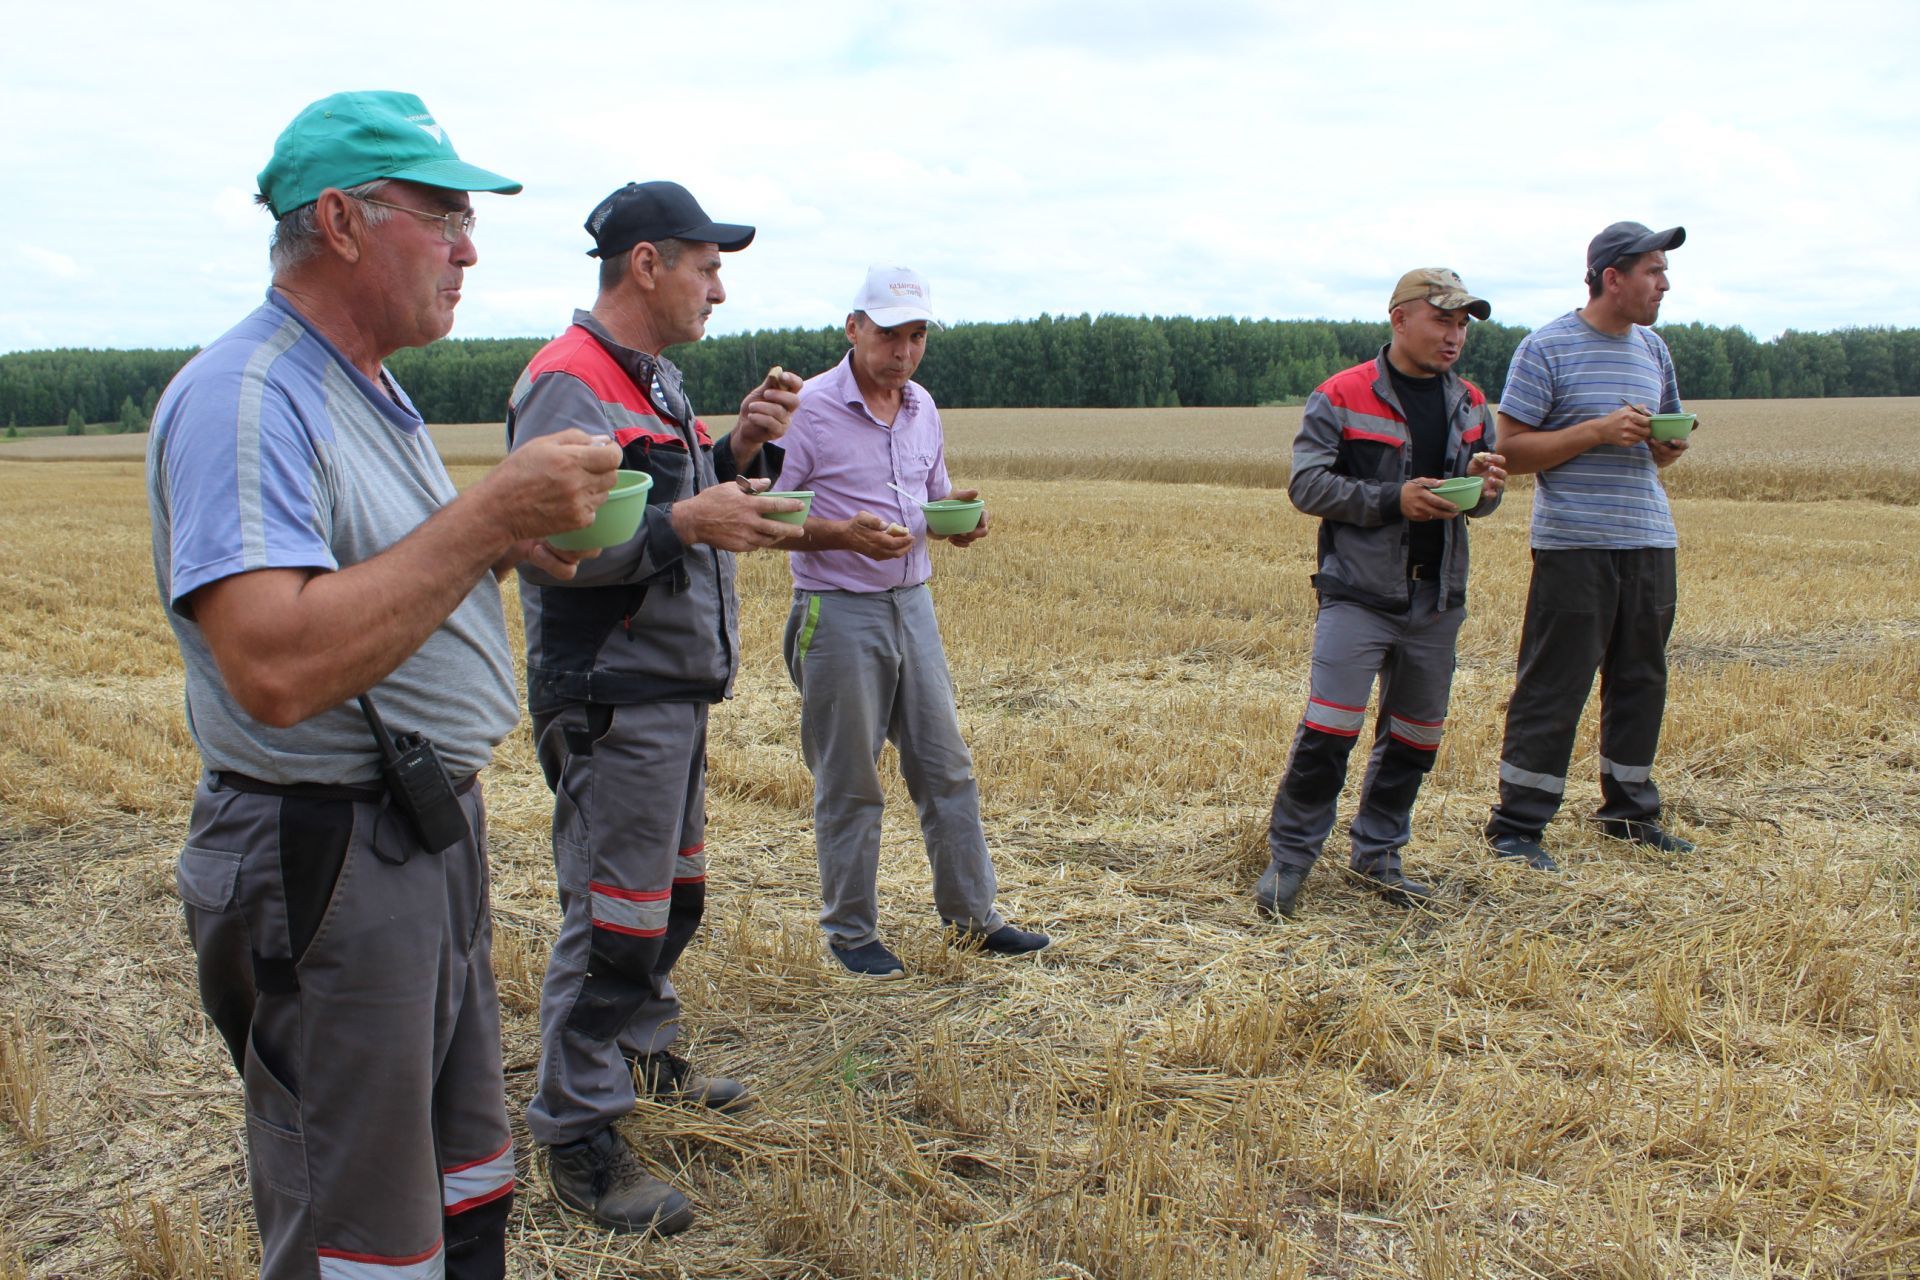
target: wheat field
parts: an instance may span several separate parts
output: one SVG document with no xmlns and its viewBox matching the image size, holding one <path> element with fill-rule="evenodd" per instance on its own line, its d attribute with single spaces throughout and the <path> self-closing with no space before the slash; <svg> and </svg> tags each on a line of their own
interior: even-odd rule
<svg viewBox="0 0 1920 1280">
<path fill-rule="evenodd" d="M 712 723 L 708 921 L 677 973 L 694 1060 L 750 1082 L 763 1105 L 738 1120 L 646 1105 L 625 1125 L 645 1159 L 693 1196 L 699 1225 L 665 1243 L 609 1236 L 558 1210 L 521 1131 L 510 1273 L 528 1277 L 1422 1277 L 1888 1277 L 1920 1275 L 1920 419 L 1913 400 L 1706 404 L 1694 452 L 1669 473 L 1682 540 L 1672 691 L 1658 771 L 1674 825 L 1701 853 L 1663 856 L 1604 838 L 1581 820 L 1598 800 L 1592 723 L 1584 724 L 1563 816 L 1548 832 L 1562 875 L 1495 864 L 1481 844 L 1526 585 L 1526 484 L 1475 533 L 1475 574 L 1446 739 L 1415 813 L 1408 868 L 1440 889 L 1432 909 L 1401 912 L 1344 881 L 1339 828 L 1290 922 L 1257 922 L 1247 892 L 1265 861 L 1264 819 L 1306 691 L 1313 528 L 1278 492 L 1297 410 L 953 413 L 948 423 L 955 478 L 988 491 L 994 534 L 972 549 L 937 549 L 935 592 L 1008 916 L 1059 939 L 1043 957 L 1014 963 L 954 951 L 941 940 L 905 788 L 890 784 L 881 922 L 912 976 L 878 986 L 839 979 L 813 924 L 817 895 L 795 695 L 777 658 L 788 587 L 780 556 L 742 558 L 745 669 Z M 252 1269 L 238 1081 L 199 1009 L 171 876 L 197 760 L 183 723 L 177 657 L 152 584 L 137 439 L 102 437 L 84 457 L 0 447 L 0 1200 L 0 1277 L 237 1277 Z M 546 833 L 548 798 L 521 730 L 487 771 L 510 1108 L 518 1115 L 532 1088 L 538 978 L 557 919 Z M 436 429 L 463 484 L 497 451 L 498 426 Z"/>
</svg>

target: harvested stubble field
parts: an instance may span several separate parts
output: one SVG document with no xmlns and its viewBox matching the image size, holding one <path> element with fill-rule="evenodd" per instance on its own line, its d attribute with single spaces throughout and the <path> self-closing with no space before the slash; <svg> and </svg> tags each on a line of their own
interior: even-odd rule
<svg viewBox="0 0 1920 1280">
<path fill-rule="evenodd" d="M 915 976 L 878 987 L 836 979 L 811 923 L 816 891 L 795 699 L 776 656 L 788 591 L 778 555 L 747 557 L 741 574 L 748 659 L 736 701 L 717 710 L 712 755 L 710 919 L 680 971 L 694 1056 L 754 1084 L 764 1106 L 737 1122 L 646 1106 L 628 1125 L 644 1153 L 695 1195 L 701 1225 L 665 1244 L 606 1237 L 561 1214 L 528 1159 L 511 1248 L 522 1276 L 1013 1277 L 1911 1276 L 1920 1273 L 1920 594 L 1920 409 L 1910 400 L 1709 405 L 1695 454 L 1675 471 L 1683 595 L 1660 776 L 1693 858 L 1654 855 L 1598 836 L 1579 819 L 1596 802 L 1592 725 L 1579 744 L 1568 811 L 1548 834 L 1568 870 L 1551 878 L 1492 863 L 1476 837 L 1490 797 L 1526 579 L 1526 487 L 1476 533 L 1476 576 L 1447 738 L 1416 813 L 1409 865 L 1442 888 L 1434 910 L 1404 914 L 1342 882 L 1338 834 L 1290 924 L 1255 923 L 1246 892 L 1262 864 L 1264 814 L 1305 694 L 1312 525 L 1275 493 L 1296 411 L 952 414 L 956 473 L 988 479 L 996 533 L 972 551 L 937 553 L 937 596 L 1009 914 L 1061 939 L 1035 964 L 949 952 L 936 933 L 909 804 L 896 782 L 886 831 L 882 921 Z M 121 460 L 8 465 L 0 449 L 0 691 L 0 1276 L 239 1276 L 249 1269 L 238 1084 L 201 1016 L 171 882 L 195 757 L 182 722 L 176 658 L 151 583 L 139 465 Z M 488 776 L 510 1101 L 517 1113 L 531 1088 L 538 975 L 557 916 L 544 837 L 548 802 L 523 733 L 506 742 Z M 439 431 L 471 481 L 499 428 Z"/>
</svg>

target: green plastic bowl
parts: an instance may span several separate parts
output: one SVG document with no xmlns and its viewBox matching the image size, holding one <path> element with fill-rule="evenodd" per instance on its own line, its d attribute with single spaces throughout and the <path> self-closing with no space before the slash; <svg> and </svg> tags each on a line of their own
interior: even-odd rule
<svg viewBox="0 0 1920 1280">
<path fill-rule="evenodd" d="M 653 478 L 646 472 L 621 469 L 617 472 L 614 486 L 596 513 L 592 523 L 580 529 L 548 536 L 546 541 L 556 548 L 573 551 L 600 549 L 617 546 L 633 538 L 642 523 Z"/>
<path fill-rule="evenodd" d="M 984 499 L 967 500 L 943 499 L 922 504 L 921 508 L 926 518 L 929 532 L 937 536 L 948 536 L 972 532 L 980 525 L 984 509 Z"/>
<path fill-rule="evenodd" d="M 812 491 L 771 491 L 758 495 L 763 497 L 800 500 L 804 505 L 800 511 L 770 512 L 764 518 L 794 525 L 803 525 L 809 513 L 812 500 L 814 495 Z"/>
<path fill-rule="evenodd" d="M 1430 490 L 1434 495 L 1454 504 L 1463 511 L 1472 509 L 1480 502 L 1484 488 L 1484 476 L 1465 476 L 1448 479 Z"/>
<path fill-rule="evenodd" d="M 1691 413 L 1666 413 L 1650 415 L 1652 439 L 1669 442 L 1686 439 L 1693 429 L 1698 415 Z"/>
</svg>

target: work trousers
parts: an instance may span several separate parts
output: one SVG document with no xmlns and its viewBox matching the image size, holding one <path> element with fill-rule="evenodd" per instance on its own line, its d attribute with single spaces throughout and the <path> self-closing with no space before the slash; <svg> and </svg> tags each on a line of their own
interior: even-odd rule
<svg viewBox="0 0 1920 1280">
<path fill-rule="evenodd" d="M 553 1146 L 585 1139 L 633 1110 L 636 1096 L 629 1059 L 667 1048 L 677 1037 L 678 999 L 669 974 L 701 923 L 705 896 L 704 795 L 708 704 L 690 701 L 619 705 L 577 704 L 533 717 L 538 759 L 555 796 L 553 841 L 562 924 L 544 978 L 540 1013 L 541 1048 L 538 1087 L 527 1114 L 530 1133 L 537 1142 Z"/>
<path fill-rule="evenodd" d="M 244 1082 L 250 1179 L 267 1280 L 412 1280 L 501 1278 L 514 1175 L 501 1062 L 499 1010 L 491 963 L 484 806 L 477 786 L 461 798 L 472 836 L 437 855 L 421 851 L 405 821 L 379 800 L 350 799 L 345 788 L 307 788 L 298 796 L 235 791 L 211 775 L 198 786 L 177 879 L 197 960 L 202 1004 L 225 1040 Z"/>
<path fill-rule="evenodd" d="M 1316 619 L 1308 706 L 1296 733 L 1285 775 L 1276 792 L 1267 840 L 1274 868 L 1308 868 L 1316 860 L 1335 820 L 1338 796 L 1344 784 L 1350 752 L 1364 724 L 1367 704 L 1376 676 L 1381 687 L 1372 750 L 1350 832 L 1350 866 L 1365 874 L 1383 875 L 1401 870 L 1400 852 L 1411 837 L 1410 814 L 1419 789 L 1434 760 L 1443 732 L 1455 662 L 1456 637 L 1465 617 L 1465 606 L 1438 609 L 1441 585 L 1434 581 L 1413 582 L 1412 605 L 1406 614 L 1392 614 L 1347 601 L 1323 601 Z"/>
<path fill-rule="evenodd" d="M 878 763 L 885 742 L 892 741 L 916 811 L 932 872 L 934 904 L 942 919 L 968 930 L 991 931 L 1006 923 L 995 908 L 996 879 L 985 839 L 972 758 L 959 730 L 955 700 L 929 589 L 921 584 L 876 592 L 797 591 L 782 643 L 788 670 L 802 697 L 801 734 L 804 760 L 813 774 L 815 843 L 824 903 L 819 920 L 834 945 L 853 948 L 878 939 L 877 878 L 884 799 Z"/>
<path fill-rule="evenodd" d="M 1663 718 L 1667 683 L 1666 647 L 1674 624 L 1677 594 L 1674 549 L 1536 550 L 1519 652 L 1516 685 L 1508 708 L 1499 771 L 1499 798 L 1485 831 L 1490 838 L 1512 834 L 1537 841 L 1562 801 L 1579 719 L 1597 670 L 1601 680 L 1600 773 L 1602 804 L 1595 817 L 1606 823 L 1658 824 L 1662 800 L 1651 775 Z"/>
</svg>

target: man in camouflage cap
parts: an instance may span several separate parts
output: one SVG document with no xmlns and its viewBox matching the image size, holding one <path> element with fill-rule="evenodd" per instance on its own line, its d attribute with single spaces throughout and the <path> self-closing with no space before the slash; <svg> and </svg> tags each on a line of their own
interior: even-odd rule
<svg viewBox="0 0 1920 1280">
<path fill-rule="evenodd" d="M 1293 916 L 1298 894 L 1332 827 L 1353 744 L 1361 732 L 1373 683 L 1379 679 L 1380 700 L 1370 761 L 1350 833 L 1350 867 L 1360 880 L 1397 906 L 1422 903 L 1432 890 L 1403 873 L 1400 856 L 1417 792 L 1436 755 L 1444 724 L 1468 577 L 1467 517 L 1488 516 L 1498 504 L 1506 473 L 1494 448 L 1492 416 L 1481 390 L 1453 373 L 1472 321 L 1490 316 L 1490 304 L 1472 295 L 1452 270 L 1429 268 L 1407 272 L 1389 297 L 1391 340 L 1377 357 L 1329 378 L 1309 398 L 1293 448 L 1289 497 L 1300 511 L 1321 517 L 1315 585 L 1318 601 L 1308 704 L 1272 808 L 1268 839 L 1271 862 L 1254 889 L 1257 907 L 1268 916 Z M 1444 480 L 1465 477 L 1477 491 L 1453 500 L 1433 492 Z"/>
</svg>

